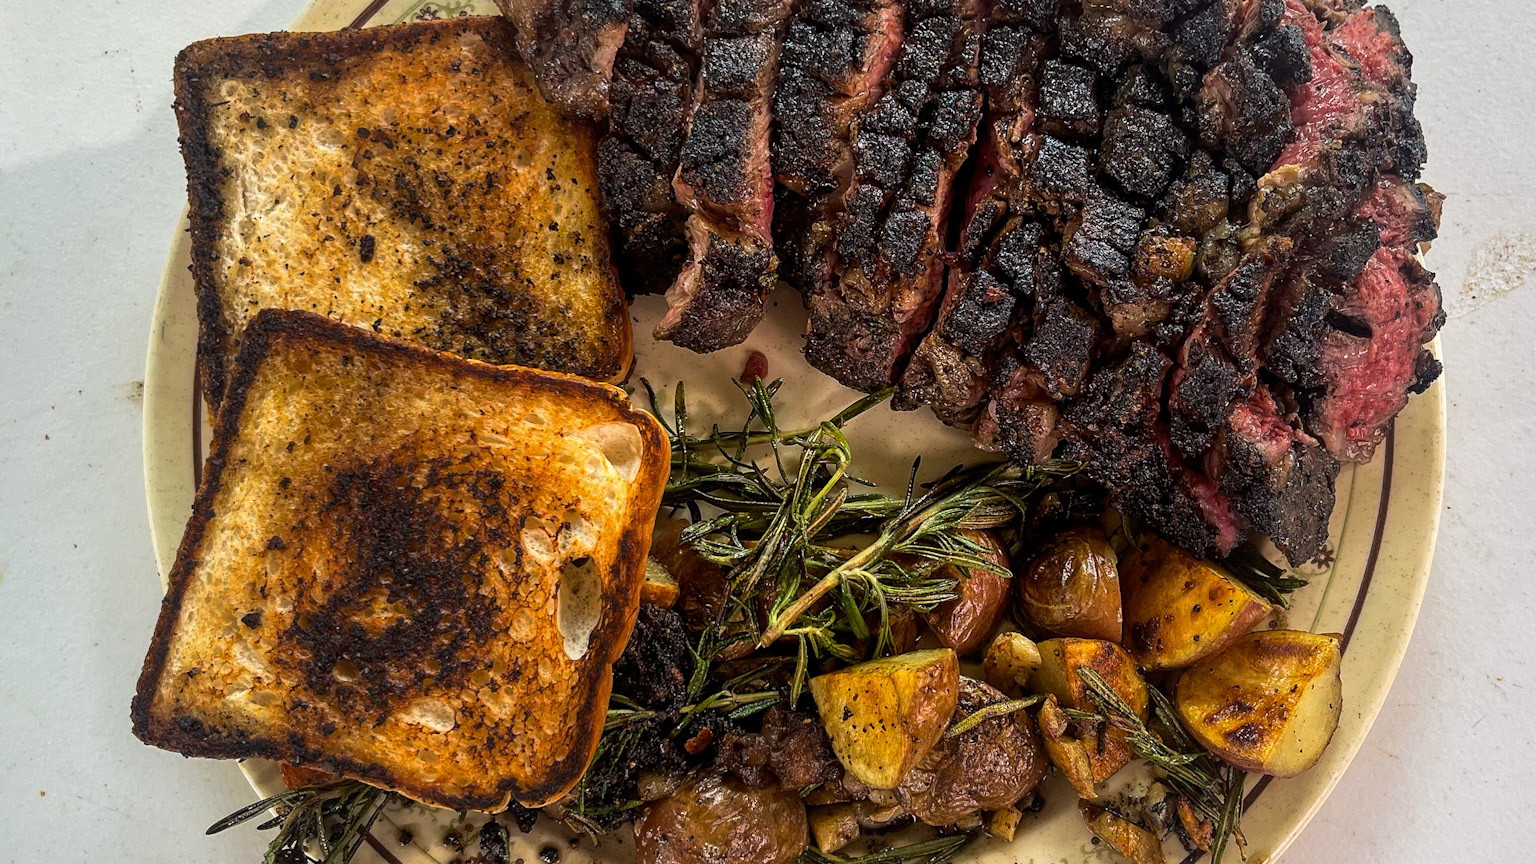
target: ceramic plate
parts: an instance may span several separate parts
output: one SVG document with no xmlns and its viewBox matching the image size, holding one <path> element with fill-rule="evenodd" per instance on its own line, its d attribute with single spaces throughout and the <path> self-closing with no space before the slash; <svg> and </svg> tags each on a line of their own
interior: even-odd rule
<svg viewBox="0 0 1536 864">
<path fill-rule="evenodd" d="M 1438 384 L 1403 410 L 1371 465 L 1347 467 L 1338 479 L 1338 501 L 1326 550 L 1301 570 L 1313 583 L 1296 595 L 1287 626 L 1343 634 L 1344 717 L 1321 764 L 1297 779 L 1251 779 L 1244 826 L 1252 864 L 1273 862 L 1321 805 L 1355 755 L 1384 700 L 1408 642 L 1428 576 L 1440 509 L 1444 455 L 1444 393 Z M 177 230 L 162 282 L 150 340 L 144 406 L 145 477 L 152 535 L 162 580 L 170 570 L 199 478 L 208 427 L 196 384 L 196 321 L 185 219 Z M 637 367 L 632 382 L 644 377 L 660 387 L 685 379 L 693 418 L 732 420 L 741 417 L 739 397 L 730 382 L 752 349 L 769 357 L 769 377 L 784 377 L 794 398 L 780 422 L 813 421 L 827 416 L 859 396 L 807 367 L 798 353 L 805 317 L 797 296 L 781 290 L 767 320 L 745 345 L 702 358 L 648 337 L 663 308 L 659 298 L 641 298 L 631 310 L 636 336 Z M 940 425 L 926 411 L 897 414 L 882 407 L 856 420 L 848 429 L 860 471 L 879 483 L 904 483 L 913 455 L 921 453 L 932 474 L 979 456 L 963 435 Z M 1094 845 L 1075 808 L 1075 797 L 1059 777 L 1045 786 L 1046 807 L 1010 845 L 984 839 L 965 854 L 965 860 L 995 864 L 1077 864 L 1118 860 L 1104 845 Z M 359 860 L 422 864 L 451 862 L 456 853 L 441 843 L 462 817 L 413 805 L 387 811 Z M 490 0 L 318 0 L 295 21 L 294 30 L 320 30 L 495 12 Z M 555 850 L 566 863 L 632 861 L 629 838 L 615 835 L 596 847 L 542 823 L 530 835 L 515 836 L 514 857 L 530 862 Z M 274 764 L 252 760 L 241 767 L 263 796 L 281 789 Z M 1191 863 L 1200 859 L 1169 841 L 1169 860 Z"/>
</svg>

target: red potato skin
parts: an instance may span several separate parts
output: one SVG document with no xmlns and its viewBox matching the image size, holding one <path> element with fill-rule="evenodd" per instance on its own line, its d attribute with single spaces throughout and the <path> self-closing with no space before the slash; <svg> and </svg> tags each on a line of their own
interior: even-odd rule
<svg viewBox="0 0 1536 864">
<path fill-rule="evenodd" d="M 808 825 L 806 809 L 798 794 L 775 786 L 752 788 L 733 777 L 711 772 L 693 776 L 671 796 L 653 804 L 635 827 L 636 864 L 787 864 L 795 859 L 808 843 Z"/>
<path fill-rule="evenodd" d="M 924 620 L 941 644 L 966 657 L 975 656 L 984 648 L 1002 620 L 1009 596 L 1010 579 L 998 573 L 980 569 L 969 569 L 958 573 L 957 597 L 924 614 Z M 965 534 L 990 548 L 989 559 L 998 566 L 1007 570 L 1009 564 L 1007 552 L 991 533 L 976 531 Z"/>
<path fill-rule="evenodd" d="M 1048 541 L 1015 577 L 1014 593 L 1017 615 L 1038 632 L 1052 636 L 1119 642 L 1123 633 L 1120 579 L 1115 554 L 1099 528 L 1081 526 L 1065 531 Z"/>
</svg>

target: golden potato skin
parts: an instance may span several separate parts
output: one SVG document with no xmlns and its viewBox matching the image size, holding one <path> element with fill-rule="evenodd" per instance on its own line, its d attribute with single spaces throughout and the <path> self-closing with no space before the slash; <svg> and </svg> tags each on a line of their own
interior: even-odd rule
<svg viewBox="0 0 1536 864">
<path fill-rule="evenodd" d="M 1018 632 L 1006 632 L 998 635 L 987 649 L 983 661 L 983 679 L 991 686 L 1010 696 L 1018 696 L 1042 661 L 1038 646 L 1032 640 Z"/>
<path fill-rule="evenodd" d="M 844 847 L 859 835 L 860 827 L 858 823 L 855 805 L 851 803 L 837 803 L 828 805 L 810 808 L 807 813 L 811 834 L 818 849 L 824 853 L 833 853 Z"/>
<path fill-rule="evenodd" d="M 987 719 L 959 736 L 943 738 L 904 779 L 896 791 L 897 799 L 910 814 L 930 825 L 945 827 L 981 810 L 997 810 L 1014 805 L 1037 786 L 1047 773 L 1049 762 L 1027 713 L 1017 712 L 1011 715 Z M 961 677 L 955 723 L 985 706 L 1006 701 L 1006 695 L 979 681 Z"/>
<path fill-rule="evenodd" d="M 1047 640 L 1038 644 L 1041 655 L 1041 665 L 1031 677 L 1029 687 L 1032 691 L 1054 695 L 1062 707 L 1091 712 L 1100 712 L 1079 672 L 1083 669 L 1090 669 L 1098 673 L 1142 719 L 1146 719 L 1149 702 L 1147 686 L 1136 669 L 1134 660 L 1116 643 L 1100 640 L 1063 638 Z M 1133 756 L 1124 731 L 1111 727 L 1101 736 L 1094 736 L 1093 742 L 1085 742 L 1094 782 L 1103 782 L 1126 765 Z"/>
<path fill-rule="evenodd" d="M 752 789 L 733 777 L 712 772 L 693 775 L 675 794 L 652 805 L 635 827 L 636 864 L 786 864 L 796 858 L 807 845 L 807 812 L 797 793 L 774 786 Z"/>
<path fill-rule="evenodd" d="M 1191 735 L 1214 755 L 1245 771 L 1282 777 L 1295 776 L 1316 764 L 1336 730 L 1342 707 L 1341 652 L 1338 636 L 1286 630 L 1252 632 L 1235 640 L 1226 650 L 1184 671 L 1177 682 L 1173 701 L 1176 711 Z"/>
<path fill-rule="evenodd" d="M 1273 612 L 1270 603 L 1210 562 L 1203 562 L 1181 549 L 1156 538 L 1148 538 L 1145 548 L 1126 557 L 1122 562 L 1121 576 L 1124 604 L 1124 645 L 1144 670 L 1167 670 L 1185 668 L 1215 654 L 1262 623 Z"/>
<path fill-rule="evenodd" d="M 944 648 L 902 654 L 855 665 L 811 679 L 808 686 L 838 759 L 851 776 L 873 789 L 894 790 L 910 770 L 933 748 L 946 729 L 957 704 L 959 679 L 958 657 L 952 649 Z"/>
<path fill-rule="evenodd" d="M 1098 527 L 1080 526 L 1063 532 L 1048 541 L 1030 561 L 1023 573 L 1015 577 L 1015 597 L 1017 613 L 1022 620 L 1047 635 L 1119 641 L 1122 631 L 1120 582 L 1115 553 Z"/>
<path fill-rule="evenodd" d="M 1093 833 L 1132 864 L 1167 864 L 1161 844 L 1152 832 L 1128 820 L 1109 810 L 1086 801 L 1080 801 L 1080 809 L 1085 822 Z"/>
<path fill-rule="evenodd" d="M 1086 745 L 1069 734 L 1070 720 L 1062 710 L 1056 697 L 1052 695 L 1046 698 L 1037 715 L 1037 722 L 1045 749 L 1053 764 L 1059 769 L 1081 799 L 1098 799 L 1091 763 Z"/>
<path fill-rule="evenodd" d="M 952 649 L 962 656 L 972 656 L 980 650 L 1001 621 L 1009 596 L 1010 579 L 1004 575 L 983 569 L 964 568 L 947 565 L 943 574 L 957 579 L 957 597 L 924 614 L 924 620 L 942 645 Z M 989 548 L 988 559 L 999 567 L 1006 569 L 1009 563 L 1007 553 L 999 541 L 990 533 L 981 531 L 964 531 L 965 536 Z"/>
</svg>

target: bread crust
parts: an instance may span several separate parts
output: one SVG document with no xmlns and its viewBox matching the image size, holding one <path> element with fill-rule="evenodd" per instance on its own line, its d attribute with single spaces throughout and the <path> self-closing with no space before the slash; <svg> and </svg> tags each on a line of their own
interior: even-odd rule
<svg viewBox="0 0 1536 864">
<path fill-rule="evenodd" d="M 526 99 L 541 99 L 516 51 L 510 25 L 498 15 L 469 17 L 322 33 L 278 33 L 216 38 L 194 43 L 176 57 L 173 76 L 174 102 L 188 181 L 191 263 L 199 320 L 198 360 L 204 397 L 216 411 L 227 387 L 231 360 L 230 303 L 220 279 L 221 241 L 229 232 L 228 178 L 237 167 L 221 148 L 211 107 L 221 102 L 209 89 L 222 81 L 299 82 L 309 86 L 366 74 L 369 57 L 412 54 L 471 33 L 485 41 L 515 74 L 528 80 Z M 573 329 L 539 314 L 560 307 L 559 287 L 519 278 L 518 257 L 541 251 L 543 247 L 521 248 L 528 235 L 506 237 L 501 249 L 488 251 L 484 243 L 441 248 L 435 280 L 448 284 L 474 276 L 503 296 L 534 295 L 531 313 L 495 309 L 479 319 L 445 315 L 439 332 L 392 333 L 429 346 L 493 363 L 509 363 L 574 374 L 600 381 L 621 382 L 632 364 L 632 334 L 624 295 L 613 265 L 606 222 L 599 229 L 575 233 L 574 242 L 596 272 L 587 278 L 603 284 L 600 306 L 582 324 L 582 333 L 523 338 L 524 331 Z M 570 186 L 550 175 L 546 194 L 590 196 L 596 211 L 596 128 L 586 121 L 562 116 L 559 130 L 538 130 L 563 142 L 562 158 L 574 160 L 581 183 Z M 383 196 L 404 225 L 430 224 L 435 213 L 422 214 L 416 193 L 455 218 L 474 221 L 473 201 L 444 204 L 426 183 L 401 190 L 376 182 L 369 194 Z M 488 94 L 480 110 L 518 110 L 506 94 Z M 364 327 L 372 321 L 371 310 L 365 321 L 358 312 L 347 322 Z M 481 213 L 494 198 L 489 188 L 478 203 Z M 431 87 L 431 82 L 414 81 L 412 88 Z M 388 334 L 390 309 L 381 319 Z"/>
<path fill-rule="evenodd" d="M 504 809 L 512 799 L 529 808 L 546 805 L 568 793 L 583 773 L 601 735 L 611 684 L 611 669 L 628 640 L 638 608 L 653 523 L 669 469 L 669 447 L 663 428 L 650 414 L 633 408 L 622 390 L 573 376 L 508 366 L 494 366 L 436 352 L 304 312 L 268 309 L 260 312 L 248 327 L 232 371 L 223 409 L 217 417 L 212 449 L 169 579 L 169 586 L 131 706 L 133 733 L 147 743 L 193 756 L 236 759 L 258 757 L 305 765 L 368 782 L 434 806 L 492 812 Z M 384 764 L 366 763 L 329 753 L 304 730 L 269 730 L 262 734 L 214 727 L 192 716 L 169 717 L 156 709 L 170 682 L 166 679 L 166 666 L 189 586 L 202 562 L 203 547 L 235 442 L 241 435 L 246 403 L 267 356 L 283 341 L 320 342 L 349 347 L 392 363 L 457 380 L 472 378 L 495 383 L 530 386 L 571 401 L 602 403 L 639 431 L 643 453 L 632 485 L 631 504 L 617 547 L 615 590 L 582 658 L 587 697 L 576 700 L 578 710 L 570 722 L 578 732 L 574 746 L 542 777 L 525 785 L 504 777 L 493 794 L 454 796 Z"/>
</svg>

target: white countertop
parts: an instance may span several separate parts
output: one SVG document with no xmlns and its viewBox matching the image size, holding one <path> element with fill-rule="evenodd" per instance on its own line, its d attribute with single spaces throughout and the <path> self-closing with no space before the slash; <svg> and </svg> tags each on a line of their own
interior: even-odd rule
<svg viewBox="0 0 1536 864">
<path fill-rule="evenodd" d="M 0 860 L 259 862 L 262 840 L 248 829 L 208 839 L 201 829 L 252 798 L 243 778 L 230 764 L 184 760 L 139 744 L 129 732 L 128 705 L 159 601 L 143 496 L 140 454 L 140 391 L 152 304 L 185 183 L 170 106 L 170 62 L 180 48 L 198 38 L 283 28 L 304 0 L 48 4 L 0 0 Z M 1443 234 L 1428 257 L 1444 288 L 1450 319 L 1443 332 L 1450 410 L 1450 448 L 1446 502 L 1433 580 L 1405 664 L 1379 721 L 1341 785 L 1285 860 L 1293 862 L 1522 862 L 1530 860 L 1528 787 L 1536 761 L 1536 386 L 1536 13 L 1524 0 L 1398 0 L 1394 4 L 1412 50 L 1431 159 L 1425 178 L 1448 196 Z"/>
</svg>

